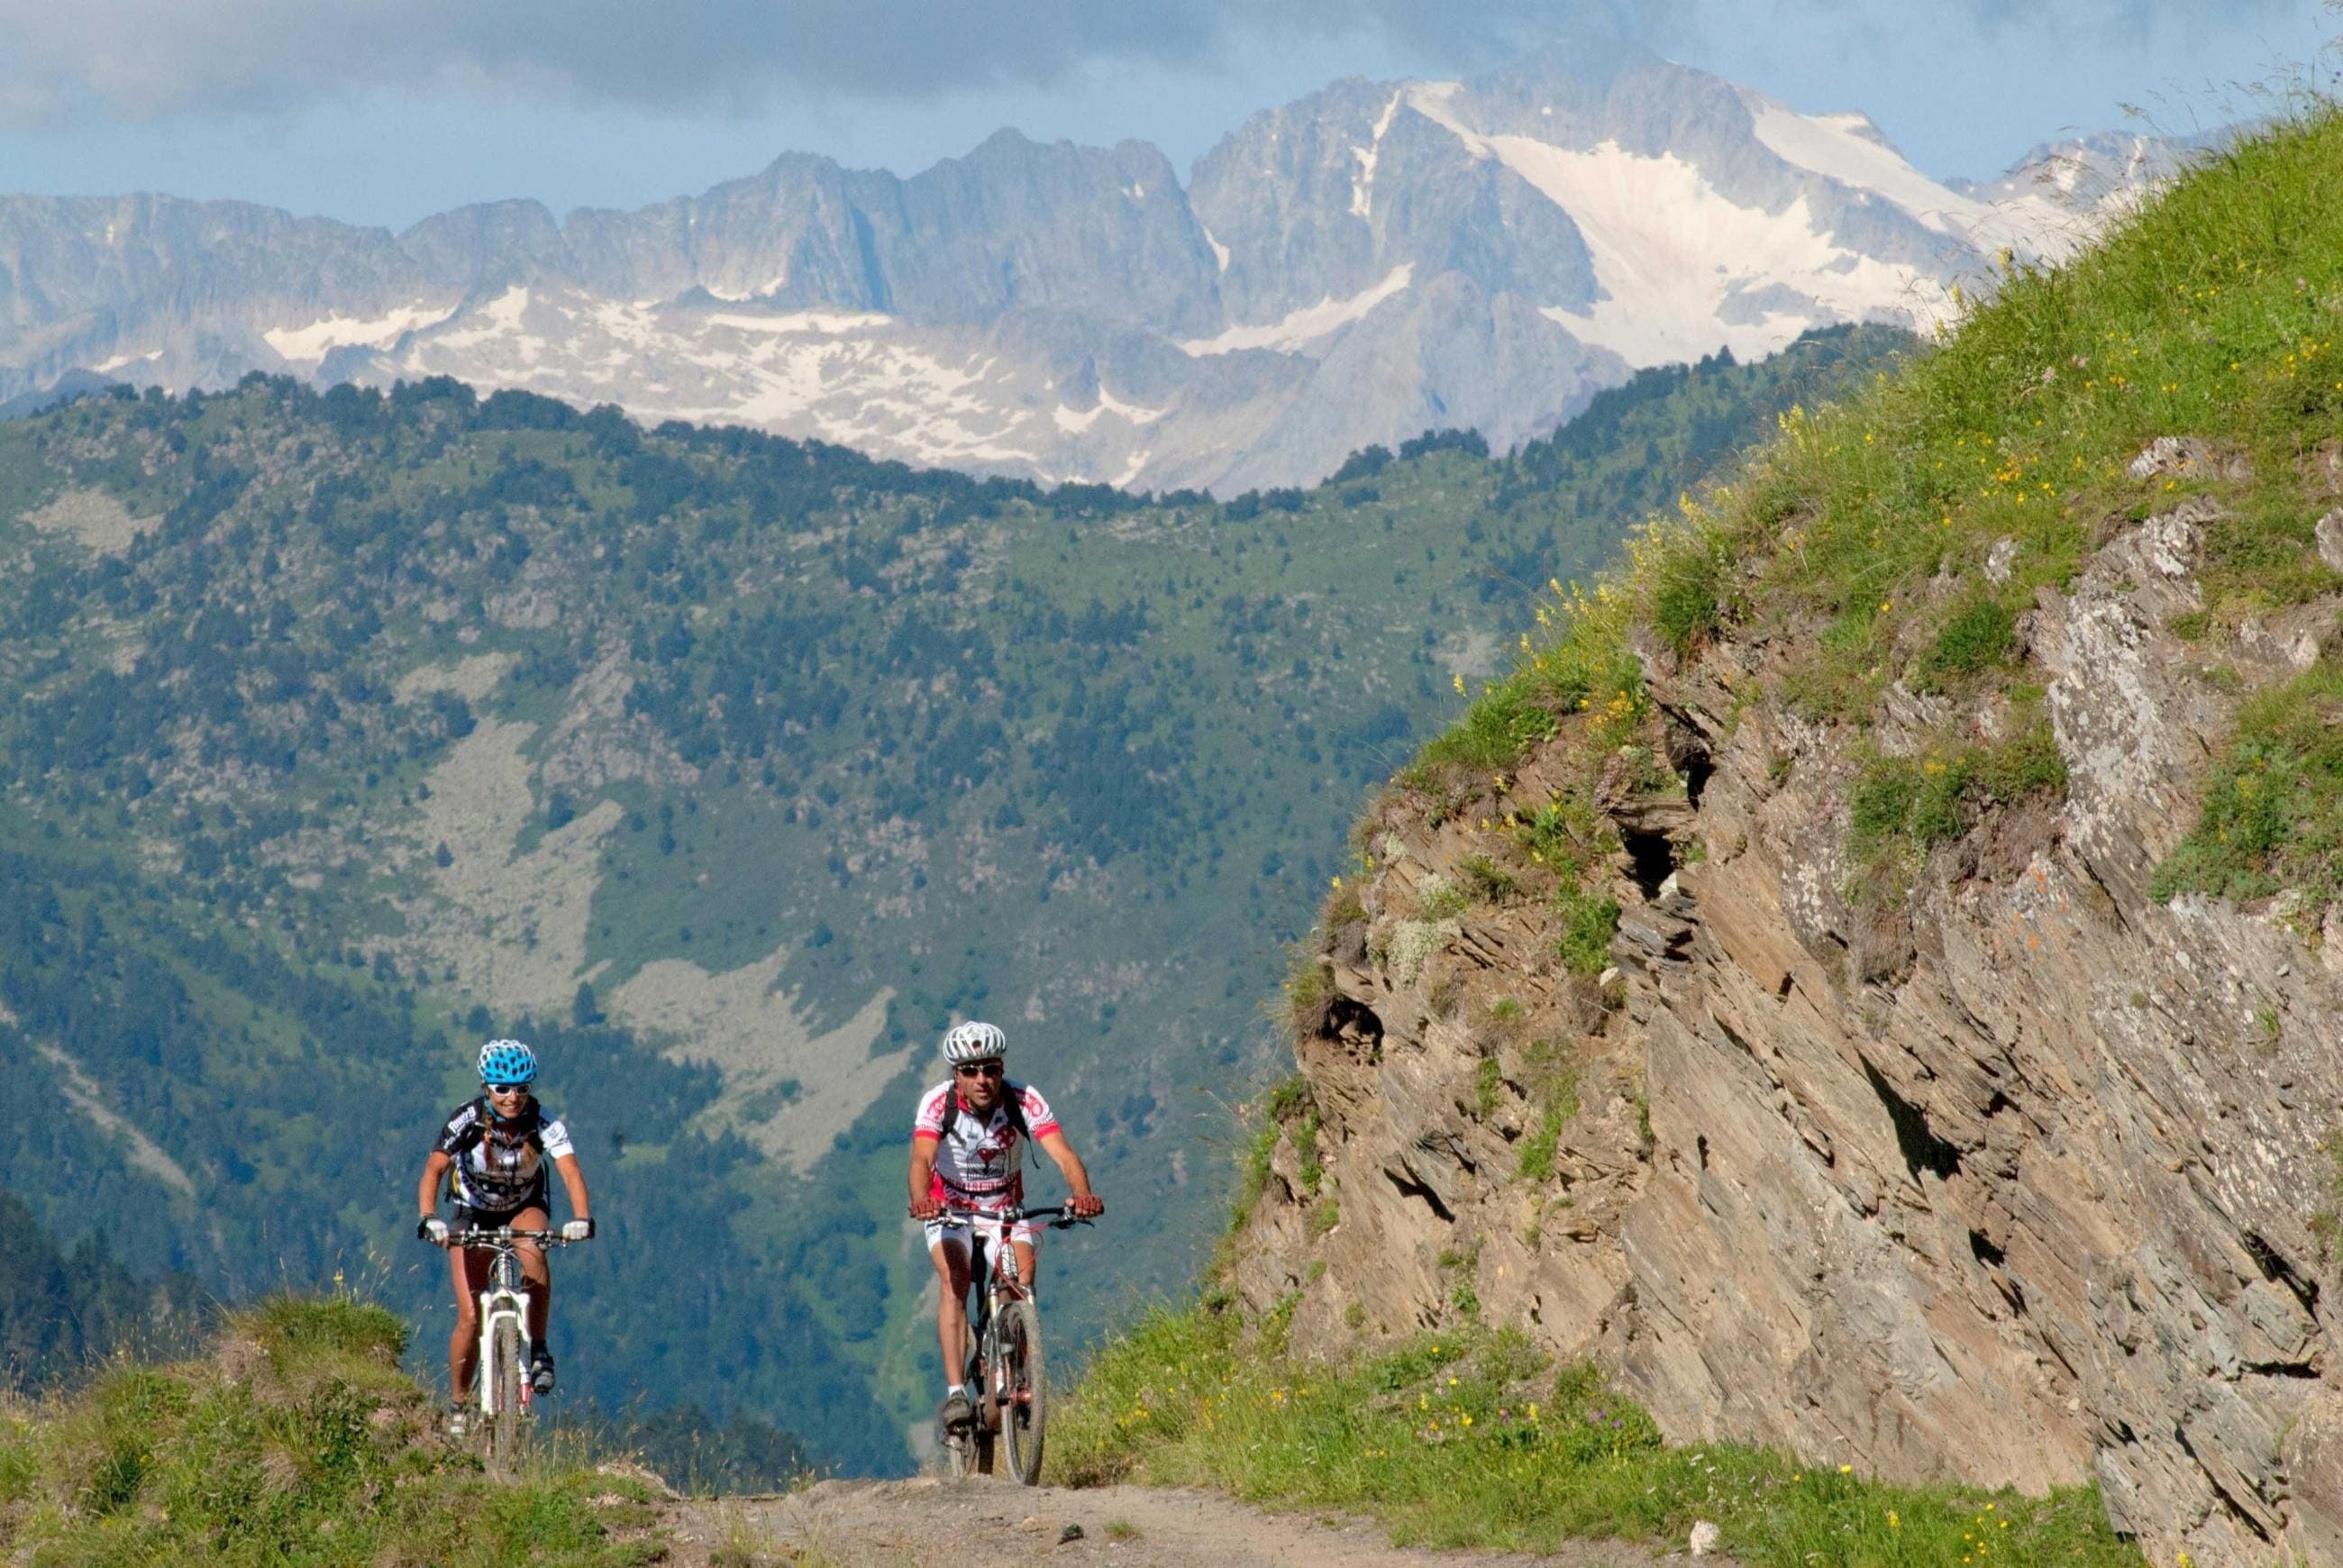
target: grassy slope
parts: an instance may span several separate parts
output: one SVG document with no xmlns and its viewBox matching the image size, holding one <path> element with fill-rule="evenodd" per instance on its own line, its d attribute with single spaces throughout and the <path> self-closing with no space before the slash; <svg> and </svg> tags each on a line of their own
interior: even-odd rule
<svg viewBox="0 0 2343 1568">
<path fill-rule="evenodd" d="M 1860 728 L 1892 681 L 2007 703 L 2015 739 L 1989 748 L 1949 733 L 1915 759 L 1875 759 L 1855 793 L 1849 834 L 1875 896 L 1888 896 L 1936 841 L 1958 836 L 1994 801 L 2064 783 L 2034 714 L 2041 693 L 2015 655 L 2010 625 L 2037 588 L 2063 585 L 2107 527 L 2210 494 L 2221 509 L 2206 529 L 2205 611 L 2173 629 L 2201 640 L 2217 681 L 2224 642 L 2253 618 L 2343 588 L 2319 558 L 2313 526 L 2338 499 L 2333 455 L 2343 447 L 2343 116 L 2320 109 L 2226 151 L 2066 268 L 2011 275 L 1929 355 L 1833 406 L 1788 410 L 1775 439 L 1733 477 L 1645 530 L 1619 570 L 1544 608 L 1541 638 L 1415 765 L 1415 785 L 1506 768 L 1529 747 L 1560 743 L 1594 769 L 1651 722 L 1631 641 L 1644 635 L 1689 651 L 1712 636 L 1789 631 L 1808 649 L 1773 697 Z M 1053 1460 L 1071 1475 L 1207 1482 L 1286 1503 L 1365 1505 L 1424 1540 L 1535 1545 L 1577 1532 L 1679 1538 L 1695 1515 L 1725 1523 L 1728 1548 L 1758 1563 L 1932 1563 L 1984 1561 L 2137 1562 L 2107 1531 L 2088 1492 L 2033 1500 L 1947 1489 L 1886 1489 L 1805 1470 L 1792 1457 L 1725 1447 L 1670 1451 L 1578 1372 L 1533 1369 L 1498 1334 L 1334 1369 L 1294 1367 L 1278 1354 L 1275 1323 L 1243 1329 L 1210 1304 L 1154 1318 L 1100 1356 L 1058 1431 Z M 2343 887 L 2343 678 L 2326 658 L 2301 676 L 2249 699 L 2229 747 L 2212 764 L 2199 829 L 2159 873 L 2158 890 L 2247 897 L 2298 889 L 2312 916 Z M 2130 460 L 2164 436 L 2197 437 L 2210 456 L 2188 471 L 2135 477 Z M 1998 586 L 1982 569 L 1998 543 L 2013 570 Z M 1942 575 L 1956 581 L 1951 595 L 1915 591 Z"/>
<path fill-rule="evenodd" d="M 422 1564 L 468 1561 L 525 1561 L 584 1567 L 657 1561 L 650 1494 L 638 1483 L 550 1458 L 514 1486 L 488 1483 L 475 1459 L 449 1449 L 429 1432 L 430 1408 L 424 1392 L 397 1370 L 406 1329 L 392 1312 L 357 1301 L 278 1298 L 233 1315 L 210 1358 L 164 1365 L 119 1361 L 71 1397 L 0 1405 L 0 1546 L 18 1561 L 89 1565 L 200 1561 L 227 1564 Z"/>
<path fill-rule="evenodd" d="M 1052 1422 L 1049 1460 L 1058 1478 L 1077 1485 L 1120 1481 L 1217 1487 L 1253 1501 L 1298 1507 L 1364 1510 L 1385 1520 L 1401 1543 L 1546 1552 L 1576 1536 L 1622 1537 L 1681 1547 L 1696 1521 L 1715 1522 L 1739 1560 L 1770 1568 L 1999 1562 L 2018 1564 L 2138 1565 L 2138 1553 L 2108 1533 L 2094 1493 L 2067 1491 L 2045 1499 L 1950 1486 L 1885 1487 L 1777 1452 L 1723 1443 L 1669 1449 L 1646 1414 L 1606 1391 L 1593 1367 L 1553 1367 L 1518 1334 L 1473 1325 L 1340 1368 L 1296 1363 L 1282 1356 L 1275 1322 L 1246 1328 L 1232 1309 L 1210 1303 L 1151 1316 L 1091 1361 L 1078 1394 Z"/>
<path fill-rule="evenodd" d="M 388 400 L 255 383 L 219 397 L 91 402 L 0 428 L 0 876 L 26 892 L 1 900 L 1 1177 L 68 1241 L 101 1224 L 125 1252 L 190 1269 L 233 1295 L 280 1278 L 372 1277 L 435 1338 L 442 1282 L 406 1239 L 407 1183 L 424 1132 L 465 1091 L 465 1033 L 518 1025 L 506 999 L 459 994 L 392 907 L 428 873 L 395 854 L 421 816 L 420 782 L 470 723 L 553 720 L 585 668 L 619 649 L 639 721 L 699 771 L 696 784 L 621 778 L 560 800 L 532 781 L 544 820 L 608 801 L 625 815 L 603 850 L 586 953 L 604 996 L 648 961 L 674 957 L 719 971 L 780 953 L 782 980 L 824 1028 L 893 988 L 881 1050 L 969 1012 L 1007 1015 L 1144 1251 L 1062 1251 L 1061 1322 L 1090 1322 L 1192 1274 L 1219 1197 L 1197 1147 L 1221 1116 L 1201 1084 L 1242 1075 L 1267 1057 L 1254 1008 L 1338 857 L 1349 799 L 1451 710 L 1450 674 L 1527 624 L 1535 584 L 1604 558 L 1625 522 L 1676 492 L 1787 403 L 1896 340 L 1857 334 L 1760 366 L 1649 375 L 1513 461 L 1433 449 L 1322 487 L 1228 507 L 977 485 L 736 432 L 636 432 L 622 420 L 436 384 Z M 611 1028 L 563 1030 L 530 1020 L 558 1066 L 557 1103 L 583 1131 L 611 1242 L 566 1258 L 556 1348 L 579 1350 L 572 1388 L 612 1403 L 689 1398 L 804 1425 L 819 1452 L 857 1468 L 900 1461 L 896 1428 L 930 1392 L 915 1310 L 921 1264 L 897 1243 L 904 1077 L 805 1179 L 709 1125 L 718 1083 Z M 59 1116 L 44 1044 L 63 1044 L 186 1174 L 185 1194 L 126 1164 L 118 1145 Z M 111 560 L 6 518 L 92 486 L 163 524 Z M 479 707 L 387 698 L 415 667 L 507 653 L 515 668 Z M 545 595 L 551 620 L 488 609 L 516 589 Z M 660 1248 L 689 1235 L 699 1257 L 679 1276 Z"/>
</svg>

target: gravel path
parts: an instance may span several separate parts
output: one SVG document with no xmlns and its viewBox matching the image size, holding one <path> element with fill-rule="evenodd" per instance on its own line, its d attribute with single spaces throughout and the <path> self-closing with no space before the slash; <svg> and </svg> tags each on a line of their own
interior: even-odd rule
<svg viewBox="0 0 2343 1568">
<path fill-rule="evenodd" d="M 679 1502 L 667 1506 L 668 1563 L 741 1568 L 807 1559 L 846 1565 L 968 1565 L 1039 1560 L 1053 1564 L 1111 1564 L 1122 1568 L 1646 1568 L 1666 1558 L 1648 1549 L 1621 1543 L 1589 1542 L 1549 1556 L 1393 1548 L 1379 1526 L 1358 1519 L 1264 1512 L 1210 1492 L 1124 1486 L 1094 1489 L 1020 1488 L 1001 1481 L 921 1479 L 894 1482 L 828 1482 L 790 1495 Z M 1729 1559 L 1711 1557 L 1718 1568 L 1734 1568 Z"/>
</svg>

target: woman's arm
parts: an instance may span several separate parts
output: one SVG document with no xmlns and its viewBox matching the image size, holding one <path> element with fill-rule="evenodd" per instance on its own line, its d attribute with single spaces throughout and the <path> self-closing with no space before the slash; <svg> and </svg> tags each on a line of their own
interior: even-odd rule
<svg viewBox="0 0 2343 1568">
<path fill-rule="evenodd" d="M 436 1214 L 446 1173 L 452 1163 L 451 1157 L 436 1148 L 427 1157 L 418 1186 L 417 1201 L 419 1218 L 428 1219 Z"/>
<path fill-rule="evenodd" d="M 589 1193 L 578 1161 L 575 1154 L 562 1155 L 556 1161 L 557 1169 L 561 1176 L 568 1193 L 574 1219 L 591 1220 Z"/>
</svg>

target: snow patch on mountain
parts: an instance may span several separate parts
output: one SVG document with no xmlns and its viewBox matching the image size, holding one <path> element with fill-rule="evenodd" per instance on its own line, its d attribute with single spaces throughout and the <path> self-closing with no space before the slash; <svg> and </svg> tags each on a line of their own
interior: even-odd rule
<svg viewBox="0 0 2343 1568">
<path fill-rule="evenodd" d="M 1167 409 L 1151 408 L 1126 404 L 1117 399 L 1101 386 L 1099 389 L 1097 402 L 1091 409 L 1077 411 L 1061 403 L 1052 412 L 1053 422 L 1061 431 L 1070 434 L 1085 433 L 1102 415 L 1111 415 L 1135 426 L 1145 426 L 1163 417 Z"/>
<path fill-rule="evenodd" d="M 1483 139 L 1458 116 L 1453 104 L 1465 91 L 1464 84 L 1457 80 L 1410 83 L 1403 89 L 1407 106 L 1457 136 L 1477 158 L 1492 156 Z"/>
<path fill-rule="evenodd" d="M 1928 319 L 1944 306 L 1944 290 L 1907 266 L 1881 262 L 1844 248 L 1818 228 L 1803 196 L 1779 215 L 1737 205 L 1716 192 L 1697 168 L 1672 156 L 1643 158 L 1608 141 L 1589 153 L 1574 153 L 1525 137 L 1499 136 L 1487 144 L 1512 169 L 1572 215 L 1593 254 L 1604 297 L 1587 311 L 1547 307 L 1541 314 L 1640 367 L 1695 358 L 1725 345 L 1742 357 L 1772 353 L 1821 322 L 1896 315 Z"/>
<path fill-rule="evenodd" d="M 334 348 L 354 346 L 387 349 L 407 333 L 439 324 L 455 313 L 455 307 L 437 307 L 418 304 L 401 307 L 372 319 L 351 319 L 334 313 L 298 327 L 272 328 L 260 336 L 280 357 L 290 363 L 318 363 Z M 96 367 L 104 371 L 131 361 L 126 359 Z"/>
<path fill-rule="evenodd" d="M 1746 91 L 1742 95 L 1751 110 L 1758 140 L 1783 161 L 1859 190 L 1874 193 L 1941 232 L 1966 236 L 1987 217 L 1985 205 L 1958 196 L 1916 168 L 1883 140 L 1869 116 L 1859 113 L 1808 116 L 1760 94 Z"/>
<path fill-rule="evenodd" d="M 1385 301 L 1406 290 L 1413 279 L 1413 262 L 1395 267 L 1373 286 L 1345 298 L 1322 297 L 1318 303 L 1293 310 L 1273 323 L 1232 327 L 1211 338 L 1183 341 L 1179 347 L 1194 358 L 1252 349 L 1302 350 L 1351 323 L 1361 320 Z"/>
<path fill-rule="evenodd" d="M 762 334 L 840 336 L 890 326 L 892 318 L 885 314 L 810 310 L 757 316 L 730 313 L 711 314 L 704 319 L 711 326 Z"/>
<path fill-rule="evenodd" d="M 1354 146 L 1350 150 L 1359 167 L 1352 181 L 1351 213 L 1363 219 L 1372 218 L 1373 179 L 1383 141 L 1406 95 L 1403 88 L 1393 94 L 1372 127 L 1370 145 L 1363 147 Z"/>
</svg>

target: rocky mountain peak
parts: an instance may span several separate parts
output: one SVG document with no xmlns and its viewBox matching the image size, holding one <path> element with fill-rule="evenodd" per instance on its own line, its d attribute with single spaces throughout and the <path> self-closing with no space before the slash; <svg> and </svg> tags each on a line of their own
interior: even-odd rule
<svg viewBox="0 0 2343 1568">
<path fill-rule="evenodd" d="M 1861 116 L 1812 116 L 1632 45 L 1559 42 L 1472 82 L 1343 80 L 1252 117 L 1196 162 L 1186 185 L 1156 147 L 1036 142 L 1011 129 L 909 178 L 791 153 L 750 176 L 631 211 L 584 208 L 559 219 L 530 201 L 488 203 L 425 219 L 397 236 L 230 203 L 11 201 L 0 205 L 0 246 L 20 260 L 0 290 L 0 400 L 41 389 L 75 368 L 175 387 L 216 384 L 254 369 L 377 384 L 438 374 L 624 407 L 642 417 L 729 420 L 986 473 L 1225 490 L 1314 481 L 1362 446 L 1403 440 L 1429 425 L 1469 426 L 1502 447 L 1546 432 L 1639 366 L 1774 352 L 1808 328 L 1852 319 L 1932 323 L 1952 279 L 1985 276 L 1996 253 L 2059 254 L 2157 162 L 2095 146 L 2064 157 L 2090 176 L 2046 196 L 2029 176 L 1955 191 L 1913 170 Z M 1057 396 L 1066 345 L 1081 339 L 1124 414 Z"/>
</svg>

